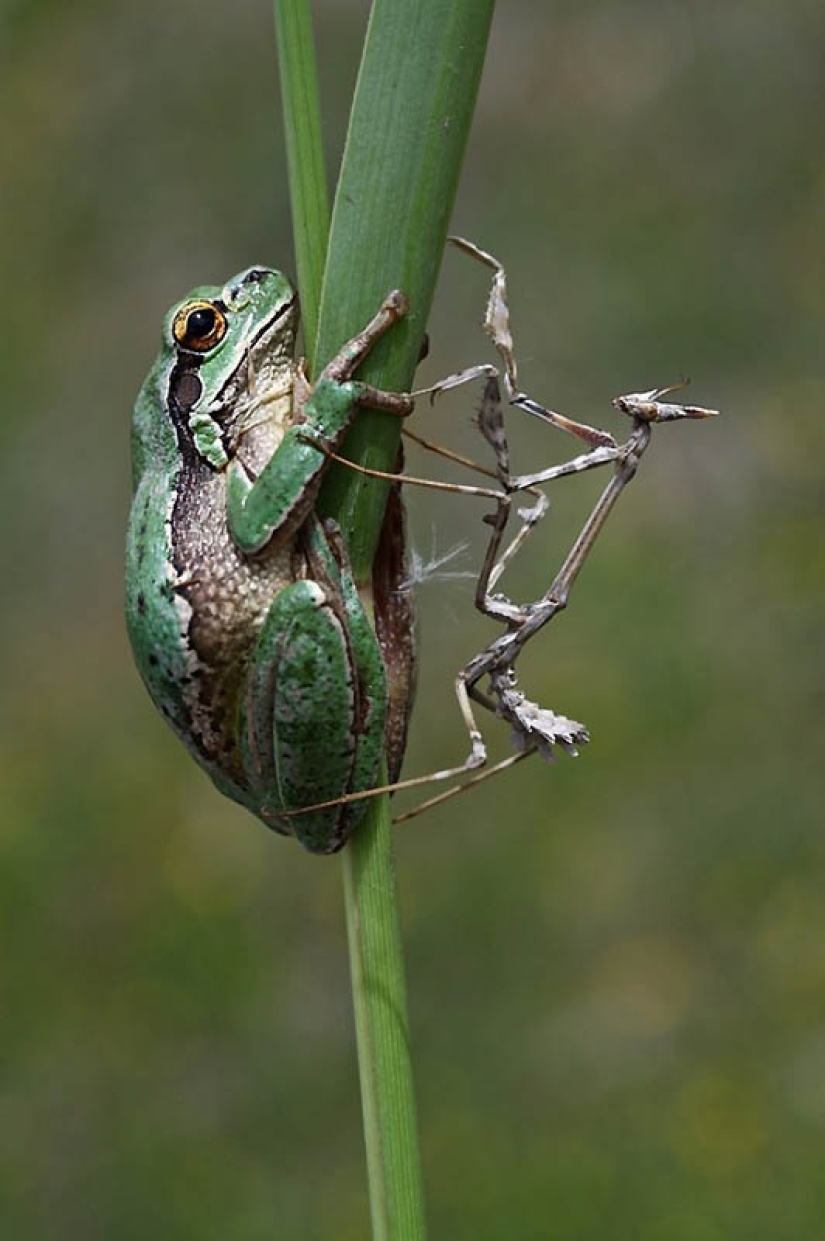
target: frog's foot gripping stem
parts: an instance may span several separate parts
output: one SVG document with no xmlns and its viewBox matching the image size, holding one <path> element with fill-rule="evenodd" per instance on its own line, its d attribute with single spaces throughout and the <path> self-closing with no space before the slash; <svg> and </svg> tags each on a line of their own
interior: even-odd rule
<svg viewBox="0 0 825 1241">
<path fill-rule="evenodd" d="M 342 346 L 321 372 L 315 384 L 314 391 L 322 390 L 330 383 L 340 386 L 346 385 L 351 398 L 359 405 L 405 417 L 414 410 L 414 398 L 408 393 L 397 393 L 384 391 L 366 383 L 352 380 L 353 373 L 364 360 L 377 341 L 397 322 L 409 313 L 409 302 L 402 290 L 396 289 L 388 293 L 377 313 L 365 327 Z M 328 440 L 328 446 L 334 450 L 337 441 Z"/>
<path fill-rule="evenodd" d="M 317 383 L 326 378 L 338 383 L 348 380 L 367 355 L 375 343 L 399 320 L 409 313 L 409 302 L 406 296 L 401 290 L 395 289 L 388 293 L 377 313 L 363 329 L 344 344 L 327 364 L 319 376 Z"/>
</svg>

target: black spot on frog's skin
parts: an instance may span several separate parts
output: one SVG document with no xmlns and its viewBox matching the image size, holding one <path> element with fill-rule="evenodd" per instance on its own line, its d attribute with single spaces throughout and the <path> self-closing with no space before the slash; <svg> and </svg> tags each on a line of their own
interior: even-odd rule
<svg viewBox="0 0 825 1241">
<path fill-rule="evenodd" d="M 193 407 L 200 398 L 203 389 L 201 381 L 194 371 L 176 367 L 173 373 L 173 379 L 170 385 L 170 398 L 174 400 L 183 414 Z"/>
<path fill-rule="evenodd" d="M 171 374 L 166 399 L 167 408 L 173 423 L 179 448 L 185 463 L 194 464 L 197 454 L 188 421 L 191 409 L 202 393 L 202 385 L 197 373 L 203 359 L 196 354 L 180 354 Z"/>
<path fill-rule="evenodd" d="M 144 614 L 146 610 L 146 599 L 144 594 L 142 591 L 137 594 L 137 609 L 140 614 Z"/>
<path fill-rule="evenodd" d="M 148 653 L 147 661 L 150 667 L 158 667 L 158 659 L 156 655 L 152 652 Z"/>
<path fill-rule="evenodd" d="M 147 524 L 145 520 L 140 523 L 138 528 L 138 532 L 140 539 L 145 539 L 147 532 Z"/>
</svg>

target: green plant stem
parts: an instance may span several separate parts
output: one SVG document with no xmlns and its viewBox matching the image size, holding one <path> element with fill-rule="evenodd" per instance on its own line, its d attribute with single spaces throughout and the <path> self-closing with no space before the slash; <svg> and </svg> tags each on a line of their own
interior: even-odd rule
<svg viewBox="0 0 825 1241">
<path fill-rule="evenodd" d="M 374 0 L 334 205 L 322 294 L 317 350 L 317 363 L 321 367 L 353 332 L 366 323 L 390 288 L 403 288 L 411 303 L 411 314 L 379 343 L 359 371 L 359 377 L 384 388 L 402 390 L 411 386 L 435 287 L 479 83 L 494 0 Z M 330 470 L 321 495 L 320 509 L 335 514 L 345 533 L 357 580 L 368 579 L 386 501 L 387 485 L 339 467 Z M 344 455 L 378 469 L 393 469 L 400 431 L 397 420 L 365 409 L 347 439 Z"/>
<path fill-rule="evenodd" d="M 424 1193 L 421 1170 L 398 900 L 392 856 L 392 836 L 389 815 L 371 812 L 341 854 L 358 1055 L 373 1238 L 378 1241 L 422 1241 L 426 1234 Z"/>
<path fill-rule="evenodd" d="M 320 294 L 328 239 L 330 214 L 321 126 L 319 93 L 313 32 L 308 0 L 275 0 L 275 21 L 294 240 L 306 355 L 311 369 L 317 332 Z"/>
<path fill-rule="evenodd" d="M 315 374 L 372 316 L 390 288 L 402 288 L 411 302 L 411 314 L 382 340 L 359 371 L 359 377 L 386 389 L 405 390 L 411 385 L 437 277 L 481 73 L 494 0 L 374 0 L 335 200 L 321 299 L 316 348 L 306 325 L 305 335 Z M 396 885 L 392 861 L 389 800 L 374 798 L 342 858 L 374 1241 L 423 1241 L 426 1232 Z M 317 507 L 337 520 L 345 533 L 356 579 L 367 586 L 387 496 L 387 486 L 339 466 L 330 469 Z M 347 457 L 378 469 L 393 469 L 401 427 L 393 417 L 362 410 L 344 448 Z M 297 254 L 318 251 L 321 213 L 293 207 Z M 319 153 L 301 149 L 301 141 L 321 142 L 308 125 L 302 130 L 285 107 L 285 118 L 293 127 L 295 163 L 319 161 Z M 296 0 L 279 0 L 277 10 L 302 8 L 308 24 L 308 9 Z M 282 82 L 287 91 L 292 73 L 281 64 Z M 310 243 L 296 235 L 307 228 L 317 234 Z M 308 290 L 300 283 L 302 302 L 307 306 Z M 303 56 L 312 40 L 300 44 Z"/>
</svg>

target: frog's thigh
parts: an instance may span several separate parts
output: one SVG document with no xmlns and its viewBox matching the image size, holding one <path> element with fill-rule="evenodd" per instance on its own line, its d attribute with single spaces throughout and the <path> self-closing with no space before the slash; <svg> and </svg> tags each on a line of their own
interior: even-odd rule
<svg viewBox="0 0 825 1241">
<path fill-rule="evenodd" d="M 258 639 L 251 660 L 241 722 L 244 759 L 251 788 L 260 801 L 259 814 L 275 828 L 292 832 L 313 852 L 330 852 L 341 845 L 341 806 L 287 819 L 277 817 L 281 809 L 293 810 L 347 793 L 354 763 L 357 689 L 353 682 L 353 663 L 348 638 L 340 619 L 326 601 L 324 589 L 313 581 L 301 581 L 284 588 L 274 601 Z"/>
</svg>

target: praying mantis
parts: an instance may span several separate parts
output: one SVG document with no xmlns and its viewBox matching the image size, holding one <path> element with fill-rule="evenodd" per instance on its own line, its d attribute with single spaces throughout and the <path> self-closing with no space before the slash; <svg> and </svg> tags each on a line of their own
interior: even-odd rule
<svg viewBox="0 0 825 1241">
<path fill-rule="evenodd" d="M 493 272 L 483 326 L 499 356 L 502 368 L 483 363 L 457 373 L 431 387 L 410 394 L 434 399 L 443 392 L 482 378 L 485 382 L 477 422 L 480 433 L 493 454 L 498 489 L 442 482 L 367 469 L 329 452 L 329 456 L 369 476 L 494 500 L 494 509 L 482 518 L 491 530 L 475 590 L 475 608 L 503 629 L 455 674 L 455 693 L 471 746 L 463 763 L 313 806 L 311 810 L 434 782 L 455 781 L 452 787 L 396 817 L 394 823 L 405 821 L 536 753 L 552 758 L 555 746 L 572 756 L 590 739 L 586 726 L 528 699 L 519 687 L 516 665 L 528 642 L 568 605 L 569 595 L 621 494 L 634 477 L 651 442 L 654 426 L 685 420 L 704 420 L 718 416 L 718 410 L 670 402 L 665 399 L 685 386 L 688 380 L 616 397 L 611 404 L 631 421 L 629 435 L 620 443 L 610 433 L 551 410 L 520 390 L 509 312 L 505 269 L 498 259 L 466 239 L 455 236 L 448 240 Z M 539 488 L 560 478 L 611 466 L 611 475 L 546 591 L 530 603 L 517 603 L 496 589 L 505 570 L 548 509 L 549 501 Z M 585 451 L 562 463 L 530 473 L 512 474 L 501 387 L 510 407 L 520 409 L 584 443 Z M 515 753 L 486 770 L 487 750 L 473 704 L 508 722 Z M 502 548 L 515 497 L 528 492 L 534 504 L 519 511 L 520 525 L 514 537 Z M 483 468 L 412 435 L 427 448 L 477 468 Z"/>
</svg>

